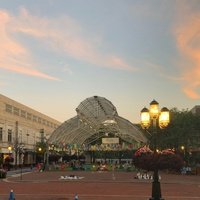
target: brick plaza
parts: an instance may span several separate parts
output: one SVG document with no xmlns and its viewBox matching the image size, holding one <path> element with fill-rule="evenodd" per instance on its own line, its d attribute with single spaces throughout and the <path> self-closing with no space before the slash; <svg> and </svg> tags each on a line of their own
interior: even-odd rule
<svg viewBox="0 0 200 200">
<path fill-rule="evenodd" d="M 135 175 L 135 172 L 103 172 L 71 171 L 47 172 L 38 172 L 34 171 L 34 172 L 23 174 L 21 179 L 20 174 L 14 177 L 10 177 L 0 181 L 0 200 L 7 200 L 10 190 L 13 189 L 15 194 L 16 200 L 73 200 L 76 193 L 78 194 L 80 200 L 147 200 L 151 195 L 151 186 L 152 188 L 151 180 L 142 180 L 134 179 Z M 162 195 L 165 200 L 200 200 L 200 176 L 189 175 L 161 174 L 161 185 Z M 68 175 L 74 175 L 84 178 L 77 180 L 61 180 L 60 177 Z"/>
</svg>

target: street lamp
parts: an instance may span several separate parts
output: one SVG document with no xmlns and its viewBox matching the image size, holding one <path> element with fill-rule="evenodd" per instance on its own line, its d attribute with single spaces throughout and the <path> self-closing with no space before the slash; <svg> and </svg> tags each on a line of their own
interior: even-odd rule
<svg viewBox="0 0 200 200">
<path fill-rule="evenodd" d="M 12 147 L 10 146 L 8 147 L 9 153 L 9 155 L 12 149 Z"/>
<path fill-rule="evenodd" d="M 153 138 L 154 138 L 153 142 L 154 147 L 153 145 L 154 154 L 157 154 L 157 131 L 158 125 L 161 129 L 166 127 L 169 123 L 169 110 L 165 107 L 163 107 L 160 111 L 159 108 L 159 104 L 157 101 L 153 100 L 150 104 L 150 108 L 148 110 L 145 106 L 141 111 L 141 125 L 143 129 L 147 129 L 152 126 L 153 130 Z M 148 200 L 163 200 L 161 193 L 161 189 L 159 179 L 158 170 L 156 167 L 154 170 L 152 186 L 152 197 Z"/>
<path fill-rule="evenodd" d="M 182 152 L 183 152 L 183 158 L 184 160 L 186 156 L 184 155 L 186 154 L 185 151 L 185 149 L 186 151 L 185 146 L 181 145 L 183 146 L 180 147 Z"/>
<path fill-rule="evenodd" d="M 182 150 L 183 150 L 184 152 L 185 148 L 182 144 L 181 149 Z"/>
</svg>

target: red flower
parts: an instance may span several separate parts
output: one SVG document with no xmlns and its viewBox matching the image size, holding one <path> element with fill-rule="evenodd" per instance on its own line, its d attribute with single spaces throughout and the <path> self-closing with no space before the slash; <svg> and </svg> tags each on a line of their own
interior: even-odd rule
<svg viewBox="0 0 200 200">
<path fill-rule="evenodd" d="M 172 149 L 166 149 L 161 152 L 163 154 L 175 154 L 174 150 Z"/>
<path fill-rule="evenodd" d="M 172 150 L 171 149 L 167 149 L 157 153 L 158 152 L 154 153 L 150 148 L 146 146 L 139 148 L 135 153 L 133 157 L 133 162 L 136 167 L 139 168 L 150 171 L 152 171 L 156 169 L 160 170 L 167 169 L 180 170 L 184 163 L 183 164 L 183 159 Z"/>
<path fill-rule="evenodd" d="M 137 156 L 139 156 L 143 154 L 144 153 L 153 153 L 153 152 L 149 147 L 145 145 L 145 146 L 142 147 L 137 150 L 134 155 Z"/>
</svg>

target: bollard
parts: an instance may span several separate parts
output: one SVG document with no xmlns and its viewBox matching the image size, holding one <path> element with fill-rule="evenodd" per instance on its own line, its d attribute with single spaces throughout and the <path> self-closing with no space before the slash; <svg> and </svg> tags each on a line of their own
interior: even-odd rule
<svg viewBox="0 0 200 200">
<path fill-rule="evenodd" d="M 15 200 L 15 196 L 13 190 L 11 189 L 9 196 L 9 200 Z"/>
<path fill-rule="evenodd" d="M 74 198 L 74 200 L 79 200 L 78 195 L 77 193 Z"/>
</svg>

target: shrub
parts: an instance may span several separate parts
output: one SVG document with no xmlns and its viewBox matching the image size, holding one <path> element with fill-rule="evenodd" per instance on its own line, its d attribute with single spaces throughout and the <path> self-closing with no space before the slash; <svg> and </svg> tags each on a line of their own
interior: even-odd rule
<svg viewBox="0 0 200 200">
<path fill-rule="evenodd" d="M 2 169 L 0 169 L 0 178 L 6 178 L 7 173 L 6 170 Z"/>
<path fill-rule="evenodd" d="M 14 161 L 14 158 L 11 156 L 7 156 L 5 159 L 5 163 L 9 163 Z"/>
<path fill-rule="evenodd" d="M 139 148 L 135 153 L 133 157 L 133 162 L 136 167 L 142 169 L 149 171 L 154 171 L 155 169 L 160 170 L 168 169 L 177 171 L 181 169 L 184 164 L 184 162 L 182 158 L 172 150 L 170 149 L 162 150 L 164 151 L 154 153 L 153 151 L 146 146 Z"/>
</svg>

